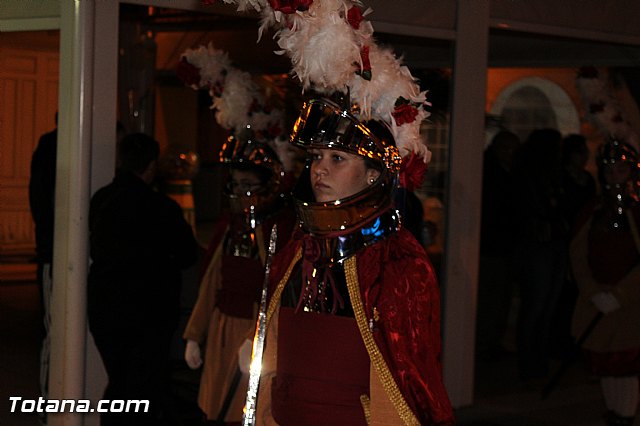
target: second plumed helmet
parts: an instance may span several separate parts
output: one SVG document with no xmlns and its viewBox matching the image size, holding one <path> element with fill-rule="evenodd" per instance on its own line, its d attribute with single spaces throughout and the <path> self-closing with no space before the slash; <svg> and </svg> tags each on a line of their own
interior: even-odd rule
<svg viewBox="0 0 640 426">
<path fill-rule="evenodd" d="M 219 161 L 233 169 L 248 170 L 256 172 L 261 178 L 261 184 L 258 189 L 245 191 L 241 194 L 235 194 L 229 186 L 224 193 L 229 196 L 232 210 L 237 211 L 247 211 L 248 209 L 261 210 L 268 208 L 282 196 L 281 186 L 283 173 L 282 165 L 275 152 L 267 143 L 252 139 L 251 132 L 245 132 L 237 135 L 231 135 L 223 144 L 219 154 Z"/>
</svg>

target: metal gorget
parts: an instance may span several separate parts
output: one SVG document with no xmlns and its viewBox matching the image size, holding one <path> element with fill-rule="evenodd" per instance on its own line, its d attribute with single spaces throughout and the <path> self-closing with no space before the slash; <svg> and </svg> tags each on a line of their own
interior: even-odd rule
<svg viewBox="0 0 640 426">
<path fill-rule="evenodd" d="M 391 209 L 394 191 L 397 184 L 397 177 L 388 173 L 383 173 L 372 185 L 353 195 L 339 200 L 324 202 L 316 202 L 311 190 L 310 177 L 310 165 L 308 164 L 303 171 L 293 192 L 294 206 L 302 228 L 304 232 L 314 237 L 325 238 L 331 238 L 336 236 L 353 234 L 365 228 L 374 226 L 375 219 Z M 383 228 L 389 224 L 384 220 L 376 229 Z"/>
<path fill-rule="evenodd" d="M 325 313 L 342 316 L 353 317 L 353 309 L 350 302 L 345 280 L 343 261 L 352 256 L 365 247 L 370 246 L 396 232 L 400 224 L 398 212 L 388 210 L 370 221 L 362 227 L 347 234 L 324 238 L 316 237 L 307 234 L 302 240 L 302 259 L 290 285 L 283 295 L 282 306 L 289 306 L 307 312 Z"/>
<path fill-rule="evenodd" d="M 315 267 L 320 267 L 340 262 L 353 255 L 362 248 L 372 245 L 394 233 L 399 229 L 401 221 L 399 213 L 394 210 L 387 210 L 359 228 L 344 234 L 339 233 L 335 236 L 327 235 L 322 237 L 310 235 L 303 240 L 303 249 L 304 257 L 309 260 L 309 253 L 313 252 L 313 262 Z"/>
</svg>

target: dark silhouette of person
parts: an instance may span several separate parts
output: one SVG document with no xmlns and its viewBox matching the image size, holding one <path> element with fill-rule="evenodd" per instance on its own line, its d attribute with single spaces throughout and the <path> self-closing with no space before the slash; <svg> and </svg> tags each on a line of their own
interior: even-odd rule
<svg viewBox="0 0 640 426">
<path fill-rule="evenodd" d="M 517 330 L 518 362 L 520 378 L 524 381 L 535 383 L 545 378 L 548 373 L 550 354 L 550 332 L 553 316 L 563 285 L 567 263 L 566 245 L 568 237 L 568 228 L 560 209 L 563 193 L 561 183 L 561 151 L 562 137 L 558 130 L 548 128 L 533 130 L 521 148 L 515 173 L 517 189 L 516 216 L 518 227 L 517 237 L 518 241 L 516 250 L 520 299 Z"/>
<path fill-rule="evenodd" d="M 35 226 L 37 274 L 37 282 L 43 319 L 41 331 L 42 342 L 40 350 L 40 391 L 42 396 L 46 398 L 48 394 L 48 383 L 50 342 L 49 333 L 51 320 L 50 315 L 49 302 L 52 289 L 52 269 L 54 234 L 54 217 L 57 148 L 57 131 L 58 115 L 56 111 L 55 118 L 56 128 L 42 135 L 32 156 L 30 168 L 29 191 L 29 199 L 30 209 Z"/>
<path fill-rule="evenodd" d="M 36 248 L 36 258 L 38 265 L 38 280 L 41 292 L 41 299 L 44 303 L 44 295 L 42 291 L 43 274 L 46 272 L 50 276 L 50 269 L 53 257 L 54 209 L 56 172 L 57 128 L 42 135 L 32 156 L 31 163 L 31 171 L 29 183 L 29 200 L 31 213 L 35 224 Z M 58 113 L 55 114 L 55 122 L 57 127 Z"/>
<path fill-rule="evenodd" d="M 154 180 L 159 149 L 158 142 L 144 134 L 138 133 L 125 136 L 120 143 L 118 153 L 119 166 L 115 177 L 111 183 L 96 192 L 91 199 L 89 219 L 91 264 L 88 280 L 88 309 L 89 327 L 108 374 L 108 384 L 104 393 L 104 399 L 117 400 L 149 400 L 149 410 L 145 413 L 101 413 L 101 425 L 162 425 L 163 398 L 168 384 L 168 364 L 171 339 L 178 322 L 181 279 L 181 270 L 193 264 L 197 257 L 197 243 L 179 205 L 168 197 L 153 190 L 151 184 Z"/>
<path fill-rule="evenodd" d="M 574 230 L 578 216 L 588 203 L 593 201 L 596 196 L 596 183 L 594 177 L 584 168 L 589 158 L 589 150 L 584 136 L 577 134 L 570 134 L 563 139 L 562 150 L 562 160 L 561 183 L 563 193 L 559 207 L 569 230 Z M 578 292 L 570 267 L 565 278 L 554 316 L 551 337 L 551 345 L 552 355 L 562 358 L 572 355 L 573 341 L 571 334 L 571 320 Z"/>
<path fill-rule="evenodd" d="M 506 332 L 514 287 L 514 278 L 513 256 L 515 244 L 514 240 L 516 225 L 514 218 L 515 188 L 513 181 L 513 164 L 517 150 L 520 146 L 520 140 L 514 133 L 504 130 L 494 136 L 484 155 L 483 176 L 481 232 L 481 252 L 479 278 L 476 349 L 479 357 L 485 360 L 496 360 L 504 350 L 502 340 Z"/>
</svg>

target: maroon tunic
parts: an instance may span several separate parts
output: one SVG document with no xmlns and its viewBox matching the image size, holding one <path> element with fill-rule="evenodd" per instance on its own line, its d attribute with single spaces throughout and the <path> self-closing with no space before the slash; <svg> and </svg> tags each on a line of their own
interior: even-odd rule
<svg viewBox="0 0 640 426">
<path fill-rule="evenodd" d="M 239 318 L 254 318 L 254 303 L 259 302 L 262 286 L 264 279 L 264 269 L 262 264 L 259 259 L 227 255 L 222 255 L 221 278 L 221 288 L 218 289 L 216 297 L 216 306 L 222 313 Z"/>
<path fill-rule="evenodd" d="M 294 313 L 294 308 L 281 307 L 279 315 L 277 374 L 272 385 L 272 414 L 277 423 L 282 426 L 315 425 L 366 425 L 363 408 L 360 402 L 360 395 L 369 395 L 369 358 L 361 339 L 355 319 L 346 317 L 303 312 Z"/>
<path fill-rule="evenodd" d="M 427 425 L 454 425 L 454 416 L 443 381 L 440 360 L 440 316 L 439 291 L 434 271 L 423 249 L 408 231 L 402 229 L 397 233 L 362 250 L 357 253 L 357 275 L 364 312 L 373 329 L 373 338 L 404 400 L 420 423 Z M 295 236 L 290 244 L 274 257 L 270 279 L 271 285 L 270 295 L 285 273 L 301 243 L 300 236 Z M 333 343 L 330 349 L 342 355 L 343 347 Z M 301 342 L 294 342 L 297 351 L 303 351 Z M 291 318 L 279 318 L 279 323 L 291 322 Z M 276 404 L 277 395 L 272 393 L 272 405 Z M 279 335 L 278 358 L 282 339 Z M 370 363 L 368 359 L 365 366 L 368 370 Z M 328 315 L 321 315 L 323 322 Z M 281 367 L 279 358 L 277 368 Z M 276 376 L 281 373 L 277 369 Z"/>
<path fill-rule="evenodd" d="M 628 227 L 621 229 L 613 228 L 610 224 L 612 220 L 605 217 L 599 220 L 595 219 L 589 233 L 588 246 L 588 261 L 594 279 L 601 285 L 615 286 L 621 280 L 639 263 L 640 257 L 632 233 Z M 624 350 L 601 352 L 586 350 L 585 353 L 588 364 L 593 373 L 600 376 L 623 376 L 636 375 L 640 373 L 640 347 L 635 347 Z M 638 210 L 637 207 L 634 211 L 638 224 L 637 216 Z M 624 326 L 635 327 L 636 325 L 629 324 Z"/>
</svg>

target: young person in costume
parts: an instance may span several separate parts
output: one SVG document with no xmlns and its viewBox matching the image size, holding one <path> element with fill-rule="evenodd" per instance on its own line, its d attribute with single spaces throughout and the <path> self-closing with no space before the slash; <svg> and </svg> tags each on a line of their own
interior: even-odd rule
<svg viewBox="0 0 640 426">
<path fill-rule="evenodd" d="M 225 193 L 229 199 L 231 209 L 218 220 L 205 258 L 198 297 L 183 335 L 186 342 L 185 359 L 190 368 L 196 369 L 203 365 L 198 402 L 207 419 L 217 424 L 241 422 L 246 393 L 248 376 L 239 376 L 237 356 L 238 349 L 247 337 L 254 332 L 257 308 L 264 282 L 264 269 L 271 228 L 277 223 L 278 239 L 282 244 L 288 240 L 295 221 L 295 215 L 286 196 L 292 186 L 295 163 L 289 150 L 281 150 L 287 143 L 278 139 L 284 128 L 282 112 L 269 106 L 265 96 L 249 74 L 234 67 L 226 52 L 215 49 L 211 44 L 184 51 L 177 72 L 179 77 L 193 89 L 208 88 L 218 124 L 232 133 L 220 151 L 220 161 L 229 166 L 229 180 Z M 280 158 L 276 152 L 286 154 Z"/>
<path fill-rule="evenodd" d="M 292 143 L 308 151 L 310 159 L 292 194 L 300 227 L 293 240 L 277 253 L 271 266 L 266 334 L 256 414 L 257 424 L 303 425 L 416 424 L 453 424 L 452 410 L 442 380 L 440 361 L 440 327 L 439 292 L 433 268 L 420 244 L 403 228 L 393 200 L 398 181 L 409 191 L 419 184 L 430 154 L 420 134 L 421 123 L 428 116 L 426 94 L 391 49 L 377 45 L 362 2 L 350 0 L 312 0 L 285 2 L 258 0 L 228 0 L 240 10 L 255 9 L 261 16 L 260 33 L 273 26 L 280 52 L 292 60 L 292 71 L 305 91 L 312 90 L 322 96 L 305 104 L 292 132 Z M 256 365 L 264 336 L 260 327 L 252 367 Z M 339 103 L 323 98 L 332 93 L 346 95 Z M 249 406 L 247 421 L 253 421 L 253 406 Z"/>
<path fill-rule="evenodd" d="M 289 208 L 285 208 L 281 190 L 282 167 L 274 151 L 266 144 L 242 138 L 230 137 L 220 153 L 220 159 L 230 167 L 229 179 L 226 191 L 230 204 L 230 212 L 222 216 L 216 225 L 206 258 L 198 296 L 190 318 L 183 335 L 186 340 L 185 359 L 190 368 L 196 369 L 203 365 L 198 403 L 208 419 L 232 422 L 241 421 L 248 376 L 242 377 L 239 383 L 233 384 L 237 368 L 237 350 L 255 327 L 255 320 L 264 278 L 264 266 L 270 231 L 274 224 L 278 225 L 278 237 L 280 241 L 287 241 L 294 222 L 293 211 Z M 228 394 L 230 403 L 224 406 Z"/>
<path fill-rule="evenodd" d="M 439 291 L 434 271 L 422 247 L 403 226 L 393 203 L 401 159 L 386 124 L 376 121 L 361 122 L 346 109 L 327 99 L 314 99 L 305 105 L 293 131 L 292 143 L 308 151 L 310 158 L 292 194 L 301 230 L 274 258 L 271 270 L 266 340 L 258 402 L 257 424 L 303 425 L 347 424 L 352 425 L 383 424 L 444 425 L 453 423 L 452 410 L 442 380 L 440 360 L 440 322 Z"/>
<path fill-rule="evenodd" d="M 579 289 L 573 321 L 573 333 L 578 337 L 599 312 L 603 315 L 583 345 L 591 369 L 600 379 L 607 412 L 605 417 L 608 425 L 633 425 L 638 405 L 638 375 L 640 371 L 640 328 L 636 327 L 640 320 L 640 238 L 638 231 L 640 220 L 640 206 L 638 202 L 640 167 L 636 150 L 630 145 L 617 140 L 611 140 L 600 149 L 598 163 L 602 194 L 599 200 L 588 206 L 583 216 L 578 218 L 577 232 L 571 243 L 570 256 L 574 277 Z"/>
</svg>

